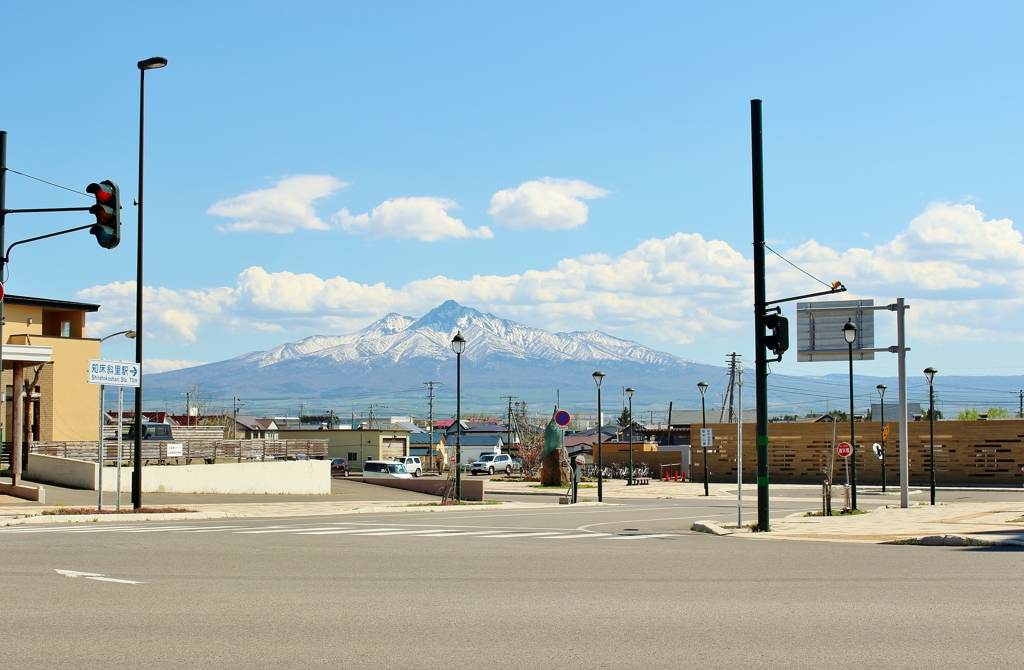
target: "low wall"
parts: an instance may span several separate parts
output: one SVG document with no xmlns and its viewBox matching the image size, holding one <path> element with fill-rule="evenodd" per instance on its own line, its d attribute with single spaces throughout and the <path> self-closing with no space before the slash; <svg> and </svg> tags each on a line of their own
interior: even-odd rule
<svg viewBox="0 0 1024 670">
<path fill-rule="evenodd" d="M 355 478 L 355 481 L 360 481 L 369 484 L 379 485 L 438 496 L 442 496 L 447 480 L 445 479 L 424 479 L 420 478 L 410 479 L 375 478 Z M 462 479 L 461 484 L 462 499 L 466 501 L 484 501 L 484 480 L 470 480 Z"/>
<path fill-rule="evenodd" d="M 0 483 L 0 495 L 6 495 L 40 503 L 45 505 L 45 489 L 42 487 L 36 487 L 20 485 L 13 485 L 4 483 Z"/>
<path fill-rule="evenodd" d="M 143 492 L 249 494 L 309 494 L 326 495 L 331 492 L 330 462 L 323 460 L 291 461 L 249 462 L 207 465 L 203 464 L 173 466 L 143 466 Z M 25 474 L 26 478 L 66 487 L 93 490 L 97 489 L 98 467 L 95 463 L 30 453 L 29 468 Z M 116 467 L 105 467 L 103 471 L 103 490 L 109 492 L 117 491 Z M 133 467 L 123 467 L 121 474 L 121 492 L 130 492 Z"/>
<path fill-rule="evenodd" d="M 307 494 L 326 495 L 331 493 L 330 461 L 322 460 L 283 462 L 250 462 L 222 464 L 199 464 L 175 466 L 144 466 L 142 476 L 144 493 L 290 494 Z M 104 470 L 103 491 L 116 491 L 116 469 L 108 466 Z M 121 492 L 130 492 L 132 468 L 123 468 L 121 478 Z"/>
<path fill-rule="evenodd" d="M 97 490 L 98 465 L 93 462 L 36 454 L 28 454 L 28 467 L 24 474 L 25 478 L 34 481 L 53 484 L 69 488 L 78 489 Z"/>
</svg>

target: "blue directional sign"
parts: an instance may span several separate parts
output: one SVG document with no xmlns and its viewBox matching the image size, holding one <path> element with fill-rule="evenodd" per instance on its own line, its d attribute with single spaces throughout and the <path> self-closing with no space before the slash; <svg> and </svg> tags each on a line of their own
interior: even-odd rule
<svg viewBox="0 0 1024 670">
<path fill-rule="evenodd" d="M 93 384 L 112 386 L 122 386 L 139 387 L 141 380 L 141 366 L 133 361 L 118 361 L 95 359 L 89 359 L 88 383 Z"/>
</svg>

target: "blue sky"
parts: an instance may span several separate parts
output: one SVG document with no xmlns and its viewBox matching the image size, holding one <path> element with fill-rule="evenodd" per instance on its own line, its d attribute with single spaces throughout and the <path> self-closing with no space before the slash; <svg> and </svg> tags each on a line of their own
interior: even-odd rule
<svg viewBox="0 0 1024 670">
<path fill-rule="evenodd" d="M 703 362 L 721 363 L 730 350 L 751 356 L 749 99 L 764 99 L 767 235 L 772 246 L 825 280 L 843 280 L 853 297 L 888 302 L 900 294 L 911 304 L 911 365 L 964 374 L 1019 374 L 1024 288 L 1022 165 L 1020 8 L 1007 3 L 732 4 L 490 3 L 221 3 L 132 4 L 27 3 L 3 8 L 7 34 L 0 46 L 5 88 L 0 128 L 9 131 L 9 167 L 78 189 L 100 178 L 118 181 L 127 204 L 137 192 L 138 60 L 162 54 L 171 64 L 147 77 L 146 254 L 146 357 L 154 370 L 213 361 L 313 334 L 352 331 L 391 311 L 418 317 L 447 298 L 534 326 L 558 330 L 598 329 Z M 122 246 L 105 252 L 83 233 L 15 249 L 6 286 L 9 293 L 102 302 L 92 333 L 99 336 L 134 323 L 135 210 L 127 206 Z M 9 207 L 82 205 L 87 199 L 10 174 Z M 7 241 L 84 223 L 81 215 L 8 216 Z M 812 291 L 816 285 L 773 261 L 769 266 L 769 291 L 778 297 Z M 775 369 L 792 375 L 842 371 L 842 364 L 797 364 L 793 355 Z M 892 375 L 894 356 L 882 356 L 859 371 Z M 890 316 L 878 318 L 878 344 L 895 343 Z M 131 343 L 104 344 L 106 357 L 132 357 Z"/>
</svg>

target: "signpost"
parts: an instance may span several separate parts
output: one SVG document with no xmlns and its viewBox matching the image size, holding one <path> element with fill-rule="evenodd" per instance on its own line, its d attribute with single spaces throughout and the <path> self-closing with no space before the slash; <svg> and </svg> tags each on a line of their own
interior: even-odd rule
<svg viewBox="0 0 1024 670">
<path fill-rule="evenodd" d="M 98 450 L 99 467 L 98 478 L 98 510 L 102 510 L 103 485 L 102 481 L 104 458 L 103 409 L 106 385 L 118 386 L 118 421 L 116 435 L 117 443 L 116 480 L 116 510 L 120 511 L 121 472 L 123 441 L 122 431 L 123 415 L 123 390 L 125 386 L 139 388 L 141 379 L 141 365 L 132 361 L 114 361 L 90 358 L 88 370 L 88 383 L 100 385 L 99 439 Z M 140 430 L 140 417 L 134 417 L 136 431 Z M 133 467 L 140 468 L 141 464 L 136 462 Z"/>
</svg>

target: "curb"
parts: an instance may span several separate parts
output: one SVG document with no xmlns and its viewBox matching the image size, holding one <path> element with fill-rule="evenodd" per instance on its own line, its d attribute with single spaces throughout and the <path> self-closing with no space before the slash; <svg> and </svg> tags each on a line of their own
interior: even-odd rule
<svg viewBox="0 0 1024 670">
<path fill-rule="evenodd" d="M 712 521 L 704 520 L 695 522 L 691 527 L 691 531 L 712 534 L 718 536 L 725 536 L 732 535 L 733 531 L 724 529 L 720 525 Z"/>
</svg>

